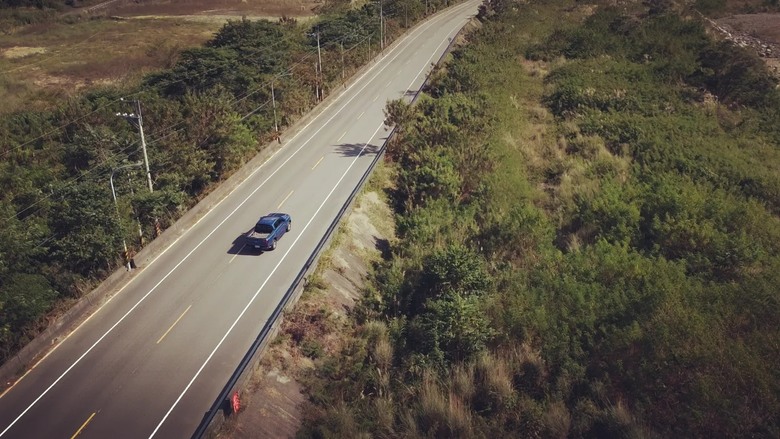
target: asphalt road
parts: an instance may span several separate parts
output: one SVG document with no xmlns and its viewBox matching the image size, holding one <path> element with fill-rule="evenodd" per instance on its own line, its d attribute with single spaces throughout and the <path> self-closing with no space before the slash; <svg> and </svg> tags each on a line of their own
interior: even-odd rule
<svg viewBox="0 0 780 439">
<path fill-rule="evenodd" d="M 282 297 L 374 157 L 387 135 L 383 123 L 385 101 L 410 94 L 421 86 L 425 76 L 455 34 L 476 11 L 478 2 L 472 0 L 441 13 L 412 31 L 350 85 L 346 91 L 293 137 L 285 140 L 286 145 L 141 272 L 0 398 L 0 438 L 170 438 L 189 437 Z M 242 249 L 242 237 L 262 214 L 280 211 L 292 214 L 292 230 L 281 239 L 276 251 L 261 253 Z"/>
</svg>

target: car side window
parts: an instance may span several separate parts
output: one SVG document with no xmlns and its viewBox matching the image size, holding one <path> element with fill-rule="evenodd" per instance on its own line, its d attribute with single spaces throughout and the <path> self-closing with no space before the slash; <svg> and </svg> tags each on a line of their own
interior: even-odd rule
<svg viewBox="0 0 780 439">
<path fill-rule="evenodd" d="M 280 227 L 282 222 L 282 220 L 281 219 L 277 219 L 274 224 L 274 227 L 275 229 Z"/>
</svg>

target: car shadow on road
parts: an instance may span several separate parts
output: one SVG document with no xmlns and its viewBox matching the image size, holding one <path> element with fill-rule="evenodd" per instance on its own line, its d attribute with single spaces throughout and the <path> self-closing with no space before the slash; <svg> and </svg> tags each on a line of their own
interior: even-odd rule
<svg viewBox="0 0 780 439">
<path fill-rule="evenodd" d="M 243 233 L 234 239 L 227 253 L 234 255 L 255 255 L 262 254 L 263 251 L 252 247 L 247 245 L 247 237 L 250 233 L 251 229 Z"/>
<path fill-rule="evenodd" d="M 366 155 L 379 153 L 380 147 L 376 145 L 367 144 L 341 144 L 337 146 L 337 152 L 346 157 L 355 157 L 361 154 Z"/>
</svg>

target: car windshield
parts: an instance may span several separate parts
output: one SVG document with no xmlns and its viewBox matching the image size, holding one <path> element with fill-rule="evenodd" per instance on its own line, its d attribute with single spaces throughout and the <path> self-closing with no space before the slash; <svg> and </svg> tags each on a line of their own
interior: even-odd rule
<svg viewBox="0 0 780 439">
<path fill-rule="evenodd" d="M 273 232 L 273 228 L 271 225 L 265 224 L 256 224 L 255 228 L 255 232 L 260 233 L 269 233 Z"/>
</svg>

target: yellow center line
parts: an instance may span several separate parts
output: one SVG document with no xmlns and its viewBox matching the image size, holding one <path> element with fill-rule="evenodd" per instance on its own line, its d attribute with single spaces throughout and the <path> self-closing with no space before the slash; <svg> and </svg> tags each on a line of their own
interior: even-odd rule
<svg viewBox="0 0 780 439">
<path fill-rule="evenodd" d="M 346 134 L 347 132 L 345 131 L 337 141 L 338 142 L 342 140 Z"/>
<path fill-rule="evenodd" d="M 292 194 L 295 191 L 291 191 L 278 206 L 277 209 L 277 210 L 281 208 L 282 206 L 286 201 Z"/>
<path fill-rule="evenodd" d="M 73 439 L 77 437 L 92 419 L 96 414 L 98 412 L 93 412 L 88 418 L 81 426 L 71 437 L 71 439 Z"/>
<path fill-rule="evenodd" d="M 322 156 L 311 169 L 314 170 L 320 163 L 324 158 L 324 156 Z"/>
<path fill-rule="evenodd" d="M 157 344 L 158 344 L 162 341 L 178 322 L 182 319 L 184 315 L 188 312 L 192 305 L 190 305 L 176 320 L 160 338 L 158 339 Z"/>
<path fill-rule="evenodd" d="M 365 113 L 365 111 L 361 113 L 357 118 L 359 120 Z"/>
</svg>

